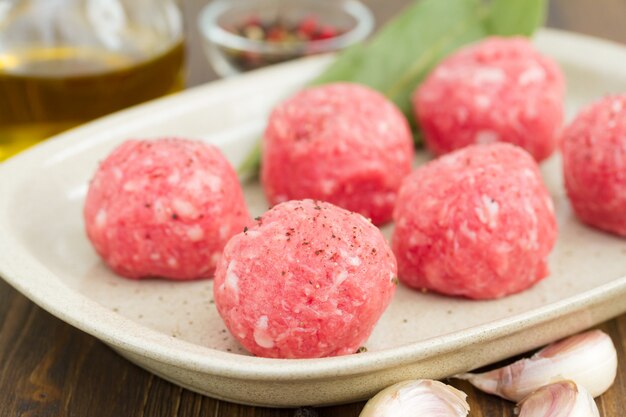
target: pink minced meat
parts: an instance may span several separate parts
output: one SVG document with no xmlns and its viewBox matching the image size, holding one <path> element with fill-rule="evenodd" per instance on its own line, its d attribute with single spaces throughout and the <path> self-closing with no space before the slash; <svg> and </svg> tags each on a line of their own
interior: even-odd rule
<svg viewBox="0 0 626 417">
<path fill-rule="evenodd" d="M 567 193 L 576 214 L 584 222 L 597 228 L 626 237 L 626 95 L 608 97 L 593 104 L 582 111 L 565 131 L 563 146 L 564 177 Z"/>
<path fill-rule="evenodd" d="M 84 217 L 88 236 L 97 251 L 109 267 L 122 276 L 134 279 L 156 277 L 184 280 L 211 277 L 222 250 L 229 238 L 240 231 L 250 221 L 240 185 L 233 169 L 217 148 L 197 141 L 178 139 L 129 140 L 114 150 L 100 165 L 90 185 L 84 208 Z"/>
<path fill-rule="evenodd" d="M 482 144 L 500 141 L 512 143 L 524 148 L 539 162 L 553 153 L 559 142 L 562 129 L 563 112 L 564 81 L 561 71 L 555 62 L 536 51 L 526 38 L 500 38 L 494 37 L 465 48 L 445 59 L 430 75 L 414 95 L 413 100 L 417 119 L 429 147 L 437 156 L 471 144 Z"/>
<path fill-rule="evenodd" d="M 406 178 L 401 188 L 394 216 L 396 223 L 392 243 L 398 262 L 400 280 L 409 286 L 419 289 L 431 289 L 440 293 L 477 299 L 497 298 L 526 289 L 547 275 L 547 257 L 556 241 L 557 229 L 552 200 L 543 183 L 536 163 L 528 153 L 513 145 L 501 143 L 488 145 L 474 145 L 441 157 L 419 168 Z"/>
<path fill-rule="evenodd" d="M 395 258 L 380 231 L 360 214 L 352 213 L 328 203 L 310 200 L 281 203 L 259 218 L 254 226 L 235 236 L 229 241 L 217 268 L 214 285 L 215 303 L 230 332 L 247 350 L 258 356 L 280 358 L 314 358 L 354 353 L 367 339 L 395 292 L 397 268 Z"/>
<path fill-rule="evenodd" d="M 408 123 L 400 111 L 388 100 L 376 91 L 357 84 L 340 83 L 306 89 L 277 107 L 271 115 L 264 137 L 261 180 L 268 198 L 272 205 L 292 199 L 312 198 L 330 202 L 348 210 L 360 213 L 378 225 L 390 220 L 400 181 L 410 172 L 413 155 L 412 137 Z"/>
</svg>

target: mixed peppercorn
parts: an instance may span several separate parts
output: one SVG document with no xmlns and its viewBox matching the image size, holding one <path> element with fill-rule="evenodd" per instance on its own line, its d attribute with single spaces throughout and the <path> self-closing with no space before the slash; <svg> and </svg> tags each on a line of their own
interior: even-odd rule
<svg viewBox="0 0 626 417">
<path fill-rule="evenodd" d="M 229 31 L 252 41 L 262 42 L 279 46 L 284 46 L 284 50 L 278 50 L 274 53 L 262 53 L 232 49 L 225 49 L 227 57 L 235 67 L 241 71 L 246 71 L 304 56 L 321 52 L 315 48 L 311 47 L 311 42 L 327 40 L 339 36 L 344 33 L 336 27 L 320 23 L 316 16 L 308 16 L 295 22 L 287 22 L 283 20 L 266 21 L 257 16 L 250 16 L 239 25 L 228 28 Z"/>
</svg>

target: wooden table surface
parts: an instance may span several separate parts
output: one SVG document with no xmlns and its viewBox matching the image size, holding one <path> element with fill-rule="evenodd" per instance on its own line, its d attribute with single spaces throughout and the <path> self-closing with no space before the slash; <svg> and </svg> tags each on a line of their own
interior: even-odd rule
<svg viewBox="0 0 626 417">
<path fill-rule="evenodd" d="M 254 408 L 222 402 L 190 392 L 156 377 L 128 362 L 94 338 L 62 322 L 38 307 L 0 280 L 0 417 L 26 416 L 30 417 L 67 416 L 85 417 L 176 416 L 182 417 L 235 416 L 292 416 L 300 413 L 288 410 Z M 552 0 L 550 6 L 549 26 L 588 34 L 626 43 L 626 0 Z M 616 381 L 612 388 L 597 400 L 602 417 L 626 417 L 626 314 L 598 327 L 611 335 L 618 349 L 620 367 Z M 214 79 L 197 44 L 195 21 L 196 12 L 205 1 L 197 0 L 183 0 L 189 21 L 190 54 L 188 72 L 189 86 Z M 469 394 L 472 416 L 513 416 L 512 404 L 476 391 L 466 383 L 452 383 Z M 409 0 L 368 0 L 380 24 L 407 4 Z M 358 417 L 363 403 L 316 409 L 318 416 Z"/>
</svg>

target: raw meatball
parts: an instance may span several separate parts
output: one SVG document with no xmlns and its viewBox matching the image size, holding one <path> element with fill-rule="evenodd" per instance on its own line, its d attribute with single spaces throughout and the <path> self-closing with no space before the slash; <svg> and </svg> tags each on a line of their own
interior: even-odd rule
<svg viewBox="0 0 626 417">
<path fill-rule="evenodd" d="M 474 145 L 444 156 L 416 170 L 403 182 L 394 215 L 396 226 L 393 237 L 393 249 L 398 261 L 400 280 L 412 287 L 420 289 L 431 289 L 444 294 L 479 299 L 497 298 L 526 289 L 547 275 L 547 257 L 555 242 L 557 233 L 552 201 L 542 181 L 537 165 L 528 153 L 513 145 L 500 143 L 488 145 Z"/>
<path fill-rule="evenodd" d="M 115 149 L 99 167 L 90 185 L 84 208 L 84 217 L 88 236 L 97 251 L 110 268 L 120 275 L 134 279 L 156 277 L 184 280 L 211 277 L 222 250 L 229 238 L 242 230 L 245 224 L 250 221 L 238 180 L 233 169 L 216 147 L 199 142 L 180 139 L 161 139 L 157 140 L 130 140 Z"/>
<path fill-rule="evenodd" d="M 361 215 L 347 211 L 327 203 L 309 200 L 287 202 L 277 205 L 257 220 L 257 224 L 232 238 L 226 247 L 216 272 L 214 287 L 215 303 L 230 332 L 250 352 L 259 356 L 281 358 L 312 358 L 355 353 L 368 337 L 395 292 L 397 268 L 395 258 L 380 231 Z"/>
<path fill-rule="evenodd" d="M 607 97 L 582 111 L 567 129 L 564 136 L 563 151 L 564 172 L 566 189 L 575 212 L 582 221 L 597 228 L 626 237 L 626 95 Z"/>
<path fill-rule="evenodd" d="M 277 107 L 271 115 L 264 137 L 261 179 L 268 199 L 273 205 L 292 199 L 312 198 L 330 202 L 348 210 L 360 213 L 378 225 L 390 220 L 401 179 L 410 172 L 413 155 L 412 136 L 406 119 L 394 105 L 379 93 L 366 87 L 354 84 L 341 83 L 306 89 Z"/>
<path fill-rule="evenodd" d="M 555 62 L 537 52 L 526 38 L 490 38 L 482 42 L 465 48 L 447 58 L 435 69 L 413 97 L 417 120 L 423 131 L 426 143 L 433 152 L 438 155 L 473 144 L 483 144 L 501 141 L 515 144 L 527 150 L 538 162 L 551 155 L 557 146 L 562 131 L 564 84 L 562 73 Z"/>
</svg>

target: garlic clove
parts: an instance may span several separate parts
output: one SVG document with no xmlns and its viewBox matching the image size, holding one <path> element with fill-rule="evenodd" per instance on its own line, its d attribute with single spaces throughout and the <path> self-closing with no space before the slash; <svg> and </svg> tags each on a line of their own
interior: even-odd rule
<svg viewBox="0 0 626 417">
<path fill-rule="evenodd" d="M 520 417 L 600 417 L 599 411 L 593 398 L 589 392 L 583 387 L 578 385 L 571 380 L 559 382 L 545 386 L 532 393 L 519 403 L 516 410 Z"/>
<path fill-rule="evenodd" d="M 469 373 L 456 376 L 456 378 L 467 380 L 473 385 L 482 391 L 500 396 L 513 401 L 520 401 L 529 394 L 543 386 L 562 380 L 572 380 L 587 390 L 594 397 L 601 395 L 611 386 L 615 378 L 617 370 L 617 355 L 614 344 L 608 335 L 598 330 L 592 330 L 562 340 L 546 347 L 538 352 L 530 358 L 520 360 L 510 365 L 484 373 L 476 374 Z"/>
<path fill-rule="evenodd" d="M 434 380 L 411 380 L 395 384 L 385 389 L 369 400 L 361 413 L 359 417 L 413 417 L 418 416 L 441 417 L 466 417 L 469 412 L 469 406 L 466 400 L 466 394 L 450 386 Z"/>
</svg>

